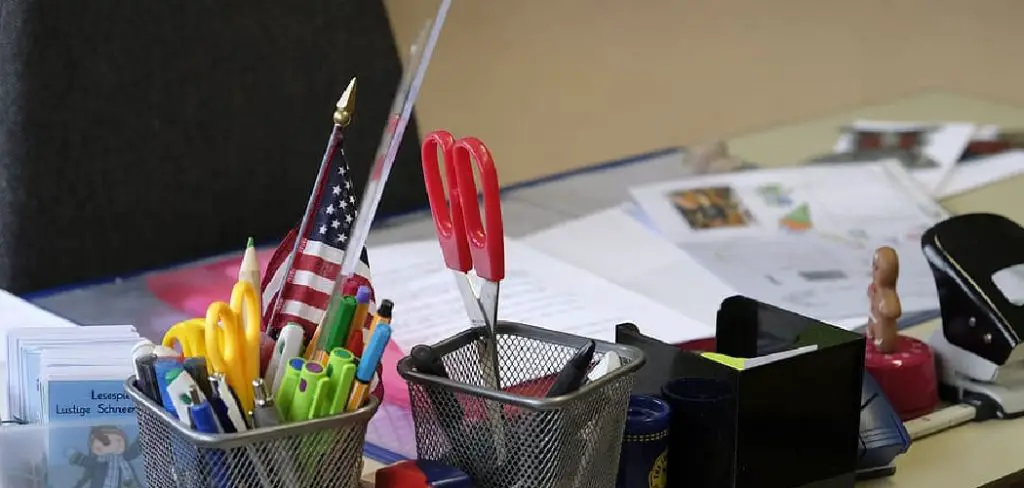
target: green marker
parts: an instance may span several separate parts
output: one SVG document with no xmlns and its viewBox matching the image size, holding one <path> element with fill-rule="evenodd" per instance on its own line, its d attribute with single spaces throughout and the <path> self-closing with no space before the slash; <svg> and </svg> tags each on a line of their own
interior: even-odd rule
<svg viewBox="0 0 1024 488">
<path fill-rule="evenodd" d="M 301 372 L 304 369 L 305 361 L 302 357 L 296 357 L 289 360 L 283 373 L 283 377 L 275 396 L 275 403 L 280 415 L 281 419 L 290 420 L 291 416 L 291 408 L 296 390 L 298 386 Z"/>
<path fill-rule="evenodd" d="M 340 301 L 338 313 L 334 314 L 335 320 L 328 328 L 328 333 L 326 338 L 321 338 L 320 350 L 325 351 L 332 351 L 336 348 L 344 346 L 347 340 L 350 328 L 357 306 L 356 298 L 352 296 L 345 296 Z"/>
<path fill-rule="evenodd" d="M 354 354 L 343 348 L 339 347 L 332 350 L 328 365 L 328 370 L 330 386 L 327 397 L 321 408 L 322 415 L 334 415 L 340 413 L 344 410 L 354 379 L 356 368 Z"/>
<path fill-rule="evenodd" d="M 307 361 L 300 374 L 298 384 L 293 396 L 289 420 L 295 422 L 316 418 L 319 413 L 317 407 L 319 398 L 325 390 L 328 379 L 325 369 L 321 364 L 315 361 Z"/>
</svg>

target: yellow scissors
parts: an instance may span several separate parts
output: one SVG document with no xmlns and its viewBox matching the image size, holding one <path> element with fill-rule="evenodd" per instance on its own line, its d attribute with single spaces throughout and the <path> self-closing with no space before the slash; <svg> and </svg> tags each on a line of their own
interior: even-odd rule
<svg viewBox="0 0 1024 488">
<path fill-rule="evenodd" d="M 251 411 L 254 406 L 254 395 L 251 382 L 258 377 L 260 365 L 261 318 L 259 297 L 251 284 L 246 282 L 238 282 L 232 289 L 230 304 L 220 301 L 210 304 L 205 319 L 191 319 L 174 325 L 164 335 L 162 343 L 167 347 L 180 346 L 184 357 L 206 357 L 209 371 L 223 373 L 237 396 L 244 411 Z"/>
</svg>

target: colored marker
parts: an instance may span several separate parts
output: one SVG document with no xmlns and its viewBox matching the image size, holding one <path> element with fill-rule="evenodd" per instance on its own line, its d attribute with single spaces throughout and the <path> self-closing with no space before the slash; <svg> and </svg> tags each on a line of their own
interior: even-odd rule
<svg viewBox="0 0 1024 488">
<path fill-rule="evenodd" d="M 370 309 L 371 305 L 372 293 L 370 287 L 366 285 L 360 285 L 355 297 L 357 304 L 356 310 L 354 315 L 352 328 L 356 328 L 363 329 L 368 327 L 370 323 L 371 317 Z"/>
<path fill-rule="evenodd" d="M 328 372 L 329 382 L 328 397 L 323 404 L 322 416 L 339 414 L 344 411 L 352 388 L 356 370 L 355 359 L 351 352 L 342 348 L 337 348 L 332 351 L 328 364 Z"/>
<path fill-rule="evenodd" d="M 289 360 L 288 364 L 283 373 L 283 378 L 275 396 L 275 402 L 281 418 L 286 420 L 291 418 L 290 411 L 294 395 L 299 383 L 299 377 L 306 361 L 300 357 L 296 357 Z"/>
<path fill-rule="evenodd" d="M 348 337 L 349 330 L 352 324 L 357 305 L 356 297 L 346 296 L 341 299 L 339 306 L 340 310 L 334 315 L 335 321 L 328 329 L 328 333 L 326 337 L 321 337 L 321 343 L 318 351 L 316 355 L 318 363 L 324 364 L 328 361 L 331 351 L 335 348 L 343 346 Z"/>
<path fill-rule="evenodd" d="M 268 364 L 264 379 L 267 384 L 271 386 L 271 391 L 277 392 L 284 374 L 280 374 L 286 367 L 289 360 L 300 355 L 301 350 L 304 337 L 304 331 L 302 327 L 294 323 L 288 323 L 280 332 L 274 348 L 271 360 Z"/>
<path fill-rule="evenodd" d="M 325 369 L 320 363 L 313 361 L 307 361 L 300 374 L 299 381 L 293 396 L 288 420 L 294 422 L 315 419 L 319 411 L 320 400 L 328 380 Z"/>
<path fill-rule="evenodd" d="M 391 326 L 386 323 L 378 323 L 363 353 L 357 369 L 352 391 L 345 411 L 353 411 L 362 407 L 368 397 L 370 386 L 391 335 Z"/>
</svg>

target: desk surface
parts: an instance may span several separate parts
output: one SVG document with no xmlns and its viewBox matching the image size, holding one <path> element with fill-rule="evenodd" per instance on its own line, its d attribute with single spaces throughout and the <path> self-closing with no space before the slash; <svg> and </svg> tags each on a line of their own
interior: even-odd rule
<svg viewBox="0 0 1024 488">
<path fill-rule="evenodd" d="M 1016 128 L 1024 124 L 1024 109 L 960 96 L 935 92 L 901 99 L 893 102 L 859 109 L 738 138 L 730 142 L 732 151 L 737 155 L 766 166 L 783 165 L 829 151 L 838 127 L 855 119 L 942 121 L 960 120 L 994 124 Z M 863 483 L 858 486 L 881 487 L 933 487 L 964 488 L 981 486 L 1024 470 L 1024 460 L 1018 450 L 1024 437 L 1024 419 L 969 424 L 914 443 L 909 452 L 897 459 L 897 474 L 892 477 Z M 989 211 L 1000 213 L 1019 222 L 1024 222 L 1024 178 L 1017 177 L 942 202 L 947 209 L 954 213 Z M 938 326 L 937 320 L 909 329 L 911 335 L 925 337 Z"/>
<path fill-rule="evenodd" d="M 901 99 L 890 103 L 867 107 L 818 119 L 743 136 L 730 141 L 732 151 L 743 158 L 768 167 L 791 164 L 829 151 L 840 126 L 856 118 L 933 121 L 964 120 L 1020 128 L 1024 122 L 1024 109 L 943 93 L 934 92 Z M 921 488 L 939 486 L 946 488 L 971 488 L 986 485 L 1024 471 L 1024 461 L 1017 450 L 1024 438 L 1024 419 L 970 424 L 915 442 L 908 453 L 898 458 L 896 476 L 860 483 L 864 487 Z M 1020 191 L 1024 178 L 1016 178 L 941 202 L 951 211 L 957 213 L 985 210 L 999 212 L 1017 221 L 1024 221 L 1024 195 Z M 908 329 L 910 335 L 925 337 L 938 325 L 933 321 Z M 368 459 L 365 466 L 368 480 L 380 464 Z"/>
</svg>

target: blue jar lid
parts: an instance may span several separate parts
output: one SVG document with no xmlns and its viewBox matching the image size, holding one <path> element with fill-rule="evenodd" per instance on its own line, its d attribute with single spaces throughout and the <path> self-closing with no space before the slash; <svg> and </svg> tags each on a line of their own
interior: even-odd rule
<svg viewBox="0 0 1024 488">
<path fill-rule="evenodd" d="M 630 395 L 625 430 L 626 435 L 641 435 L 658 433 L 668 429 L 670 417 L 670 408 L 667 402 L 659 398 L 646 395 Z"/>
</svg>

